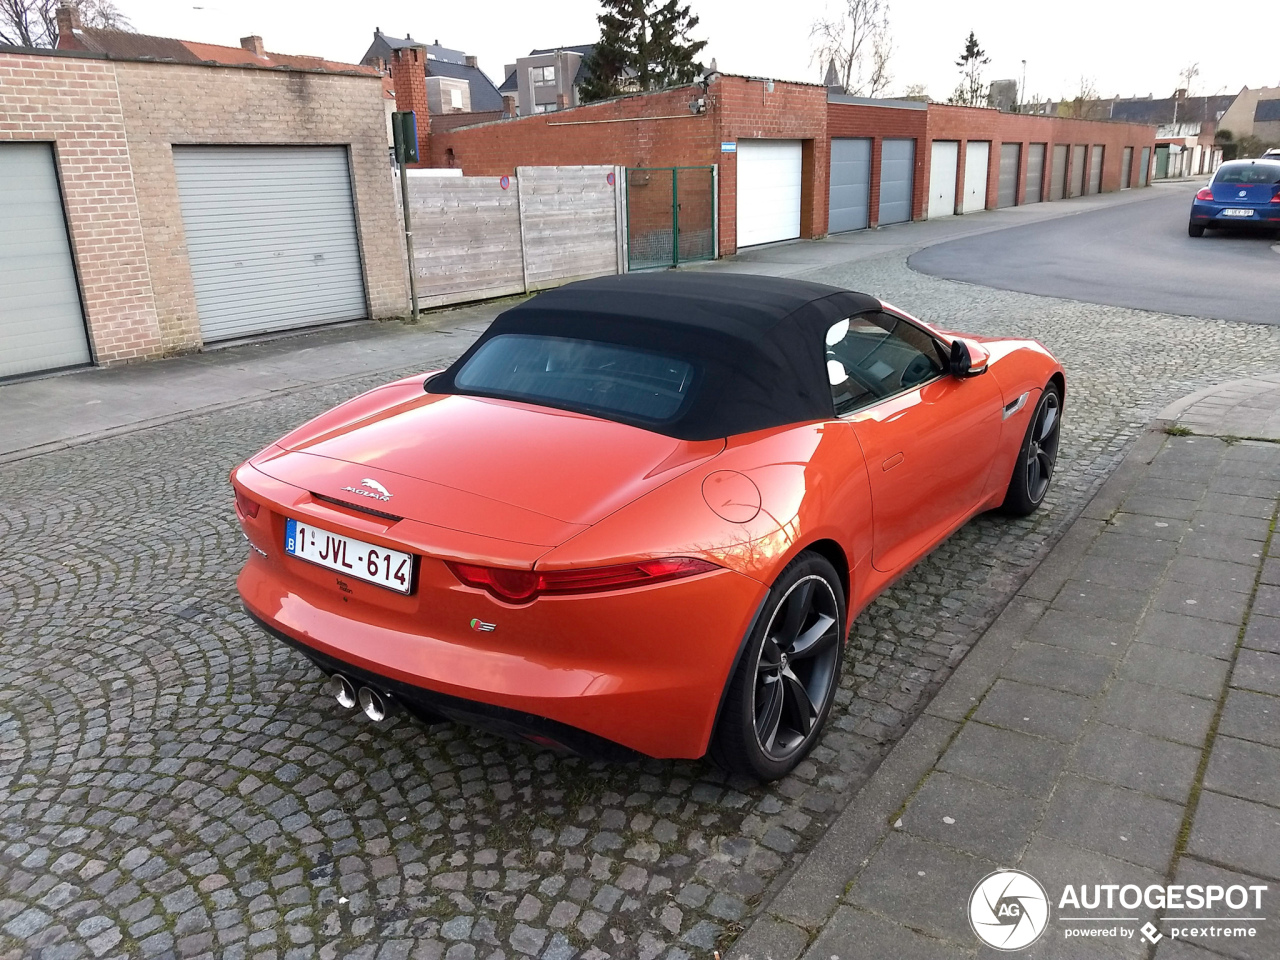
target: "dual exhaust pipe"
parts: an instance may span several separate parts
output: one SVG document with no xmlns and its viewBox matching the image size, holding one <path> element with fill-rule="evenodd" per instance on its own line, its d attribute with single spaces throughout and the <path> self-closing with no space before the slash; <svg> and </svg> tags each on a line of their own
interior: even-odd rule
<svg viewBox="0 0 1280 960">
<path fill-rule="evenodd" d="M 378 722 L 385 720 L 389 710 L 389 703 L 383 696 L 371 688 L 363 686 L 358 688 L 345 676 L 336 673 L 331 676 L 329 683 L 330 692 L 344 709 L 351 709 L 358 706 L 371 721 Z"/>
</svg>

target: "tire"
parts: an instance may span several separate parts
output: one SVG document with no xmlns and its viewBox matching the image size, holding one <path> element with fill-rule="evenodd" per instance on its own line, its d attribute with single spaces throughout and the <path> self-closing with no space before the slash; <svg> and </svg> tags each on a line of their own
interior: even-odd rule
<svg viewBox="0 0 1280 960">
<path fill-rule="evenodd" d="M 1194 238 L 1198 238 L 1204 235 L 1206 227 L 1200 224 L 1190 223 L 1188 225 L 1188 235 Z"/>
<path fill-rule="evenodd" d="M 840 578 L 831 563 L 817 553 L 806 551 L 794 559 L 782 572 L 771 589 L 729 684 L 711 747 L 711 757 L 726 771 L 763 781 L 773 781 L 788 774 L 817 743 L 838 689 L 846 632 L 846 602 Z"/>
<path fill-rule="evenodd" d="M 1051 483 L 1058 453 L 1062 413 L 1062 399 L 1060 389 L 1051 381 L 1043 390 L 1031 417 L 1001 509 L 1010 515 L 1025 516 L 1034 512 L 1042 503 Z"/>
</svg>

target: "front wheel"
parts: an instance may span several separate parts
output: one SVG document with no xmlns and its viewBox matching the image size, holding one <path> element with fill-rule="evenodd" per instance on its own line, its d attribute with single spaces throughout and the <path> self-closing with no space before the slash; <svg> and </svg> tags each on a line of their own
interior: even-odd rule
<svg viewBox="0 0 1280 960">
<path fill-rule="evenodd" d="M 730 682 L 711 748 L 712 758 L 727 771 L 766 781 L 776 780 L 791 771 L 814 746 L 829 713 L 839 681 L 844 644 L 846 602 L 841 580 L 831 563 L 817 553 L 805 551 L 792 561 L 775 581 Z"/>
<path fill-rule="evenodd" d="M 1002 507 L 1005 512 L 1020 516 L 1029 515 L 1041 505 L 1049 488 L 1056 465 L 1061 427 L 1062 401 L 1060 389 L 1052 381 L 1044 389 L 1036 406 L 1020 449 L 1019 454 Z"/>
<path fill-rule="evenodd" d="M 1188 226 L 1188 235 L 1194 238 L 1198 238 L 1203 236 L 1205 232 L 1205 226 L 1201 224 L 1189 223 Z"/>
</svg>

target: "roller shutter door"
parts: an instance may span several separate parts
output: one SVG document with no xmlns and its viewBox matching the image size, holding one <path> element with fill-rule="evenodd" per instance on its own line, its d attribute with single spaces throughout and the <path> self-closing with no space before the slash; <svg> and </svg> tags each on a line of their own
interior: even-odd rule
<svg viewBox="0 0 1280 960">
<path fill-rule="evenodd" d="M 930 170 L 930 191 L 927 215 L 929 219 L 954 215 L 956 203 L 956 186 L 958 163 L 958 141 L 940 141 L 934 140 L 931 145 Z"/>
<path fill-rule="evenodd" d="M 1068 152 L 1068 146 L 1064 144 L 1054 145 L 1052 159 L 1051 183 L 1050 200 L 1062 200 L 1065 196 L 1065 192 Z"/>
<path fill-rule="evenodd" d="M 962 213 L 968 213 L 983 210 L 986 206 L 988 176 L 990 157 L 990 143 L 983 141 L 968 141 L 966 150 L 964 185 L 964 195 L 962 203 Z"/>
<path fill-rule="evenodd" d="M 912 201 L 915 139 L 894 138 L 882 140 L 878 223 L 882 225 L 910 221 L 912 216 Z"/>
<path fill-rule="evenodd" d="M 1021 157 L 1021 145 L 1017 143 L 1005 143 L 1001 145 L 997 207 L 1004 207 L 1014 206 L 1017 201 L 1018 176 Z"/>
<path fill-rule="evenodd" d="M 1141 153 L 1141 161 L 1139 169 L 1139 186 L 1147 186 L 1149 181 L 1151 154 L 1151 147 L 1143 147 Z"/>
<path fill-rule="evenodd" d="M 367 312 L 346 148 L 338 147 L 174 147 L 174 159 L 201 331 L 206 342 L 365 317 Z"/>
<path fill-rule="evenodd" d="M 1131 188 L 1132 176 L 1133 147 L 1123 147 L 1121 177 L 1121 190 Z"/>
<path fill-rule="evenodd" d="M 1091 151 L 1088 193 L 1093 194 L 1100 193 L 1104 149 L 1102 145 L 1093 145 Z"/>
<path fill-rule="evenodd" d="M 0 143 L 0 378 L 86 364 L 91 360 L 51 145 L 39 143 Z"/>
<path fill-rule="evenodd" d="M 866 138 L 832 138 L 831 146 L 829 232 L 834 233 L 863 229 L 869 226 L 869 197 L 871 154 L 871 140 Z"/>
<path fill-rule="evenodd" d="M 1072 147 L 1070 178 L 1070 192 L 1069 196 L 1073 198 L 1081 195 L 1083 191 L 1084 180 L 1085 154 L 1085 145 L 1076 145 Z"/>
<path fill-rule="evenodd" d="M 1044 168 L 1046 144 L 1029 144 L 1025 187 L 1023 203 L 1027 204 L 1040 202 L 1042 198 Z"/>
<path fill-rule="evenodd" d="M 742 247 L 796 238 L 800 236 L 802 165 L 802 146 L 799 140 L 739 140 L 737 147 L 737 246 Z"/>
</svg>

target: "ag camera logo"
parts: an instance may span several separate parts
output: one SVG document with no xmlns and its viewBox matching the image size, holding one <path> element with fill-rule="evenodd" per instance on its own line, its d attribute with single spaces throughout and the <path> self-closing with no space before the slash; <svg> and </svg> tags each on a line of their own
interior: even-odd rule
<svg viewBox="0 0 1280 960">
<path fill-rule="evenodd" d="M 1031 875 L 1018 870 L 999 870 L 988 875 L 975 886 L 969 898 L 968 912 L 971 928 L 980 941 L 996 950 L 1007 951 L 1022 950 L 1036 942 L 1047 928 L 1049 917 L 1049 901 L 1044 887 Z"/>
</svg>

